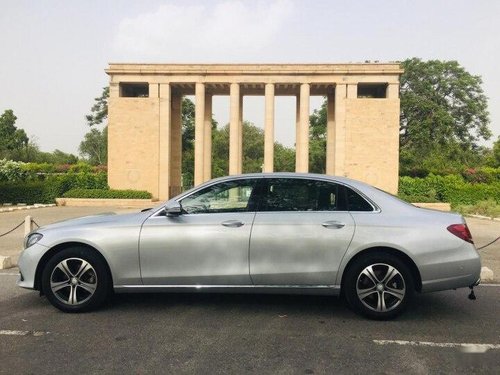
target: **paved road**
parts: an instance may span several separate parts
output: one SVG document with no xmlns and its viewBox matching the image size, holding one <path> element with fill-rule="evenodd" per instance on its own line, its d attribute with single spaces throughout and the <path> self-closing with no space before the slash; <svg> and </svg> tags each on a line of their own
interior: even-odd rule
<svg viewBox="0 0 500 375">
<path fill-rule="evenodd" d="M 476 288 L 477 300 L 473 302 L 466 299 L 467 289 L 418 296 L 412 309 L 397 320 L 388 322 L 368 321 L 351 313 L 341 300 L 331 297 L 301 296 L 173 294 L 117 295 L 109 306 L 96 312 L 76 315 L 60 313 L 34 292 L 22 290 L 15 286 L 16 277 L 8 270 L 0 274 L 0 374 L 27 373 L 45 374 L 54 373 L 184 373 L 207 374 L 215 373 L 332 374 L 397 374 L 498 373 L 500 366 L 500 286 L 481 286 Z M 458 347 L 442 347 L 441 343 L 458 343 L 494 344 L 497 348 L 481 353 L 465 353 Z M 414 346 L 391 343 L 382 345 L 373 340 L 408 340 L 428 343 Z"/>
</svg>

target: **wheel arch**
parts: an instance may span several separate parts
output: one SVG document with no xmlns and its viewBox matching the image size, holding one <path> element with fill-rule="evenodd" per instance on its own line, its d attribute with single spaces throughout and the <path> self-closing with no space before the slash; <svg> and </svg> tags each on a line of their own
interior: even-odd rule
<svg viewBox="0 0 500 375">
<path fill-rule="evenodd" d="M 34 285 L 34 289 L 40 291 L 40 294 L 43 294 L 42 285 L 41 279 L 44 268 L 48 261 L 58 252 L 65 249 L 75 247 L 85 248 L 97 255 L 102 261 L 105 267 L 110 279 L 111 283 L 111 287 L 114 285 L 113 278 L 110 267 L 106 259 L 99 250 L 92 246 L 88 244 L 80 242 L 64 242 L 56 245 L 48 250 L 42 257 L 38 263 L 35 273 Z"/>
<path fill-rule="evenodd" d="M 365 249 L 355 254 L 348 262 L 344 268 L 342 273 L 341 284 L 341 291 L 342 291 L 346 275 L 348 270 L 356 260 L 360 258 L 369 254 L 380 253 L 389 254 L 397 257 L 405 263 L 409 268 L 412 274 L 414 281 L 415 286 L 415 290 L 419 292 L 422 290 L 422 282 L 420 273 L 417 266 L 411 257 L 406 254 L 400 250 L 390 247 L 380 246 L 378 247 L 373 247 Z"/>
</svg>

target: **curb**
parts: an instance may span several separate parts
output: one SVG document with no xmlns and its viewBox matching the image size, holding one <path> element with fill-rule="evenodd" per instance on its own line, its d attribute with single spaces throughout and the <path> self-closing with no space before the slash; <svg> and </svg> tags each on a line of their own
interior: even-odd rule
<svg viewBox="0 0 500 375">
<path fill-rule="evenodd" d="M 10 212 L 24 210 L 28 210 L 40 208 L 54 207 L 57 205 L 55 204 L 35 204 L 33 205 L 27 205 L 7 206 L 3 206 L 3 208 L 0 208 L 0 213 L 3 212 Z"/>
</svg>

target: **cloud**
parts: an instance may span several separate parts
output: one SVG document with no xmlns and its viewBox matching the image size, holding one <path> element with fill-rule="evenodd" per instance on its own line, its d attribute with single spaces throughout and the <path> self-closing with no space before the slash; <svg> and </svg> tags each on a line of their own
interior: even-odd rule
<svg viewBox="0 0 500 375">
<path fill-rule="evenodd" d="M 113 58 L 123 61 L 191 62 L 208 62 L 212 61 L 235 62 L 263 61 L 263 54 L 271 50 L 279 37 L 284 32 L 294 13 L 294 4 L 289 0 L 247 1 L 230 1 L 215 2 L 207 2 L 202 5 L 188 5 L 177 3 L 170 3 L 160 6 L 155 12 L 143 13 L 121 21 L 113 39 Z"/>
</svg>

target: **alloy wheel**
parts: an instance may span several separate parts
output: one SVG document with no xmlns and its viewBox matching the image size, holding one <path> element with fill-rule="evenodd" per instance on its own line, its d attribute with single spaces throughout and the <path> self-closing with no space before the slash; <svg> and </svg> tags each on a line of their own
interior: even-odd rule
<svg viewBox="0 0 500 375">
<path fill-rule="evenodd" d="M 65 304 L 74 306 L 82 304 L 89 300 L 94 294 L 97 288 L 97 274 L 93 266 L 85 260 L 80 258 L 69 258 L 61 261 L 54 267 L 50 276 L 50 288 L 55 297 L 60 301 Z"/>
<path fill-rule="evenodd" d="M 401 304 L 406 294 L 406 288 L 405 281 L 401 273 L 394 267 L 388 264 L 382 263 L 378 263 L 367 266 L 363 269 L 357 277 L 356 286 L 356 292 L 359 299 L 368 309 L 377 312 L 387 312 L 393 310 Z"/>
</svg>

